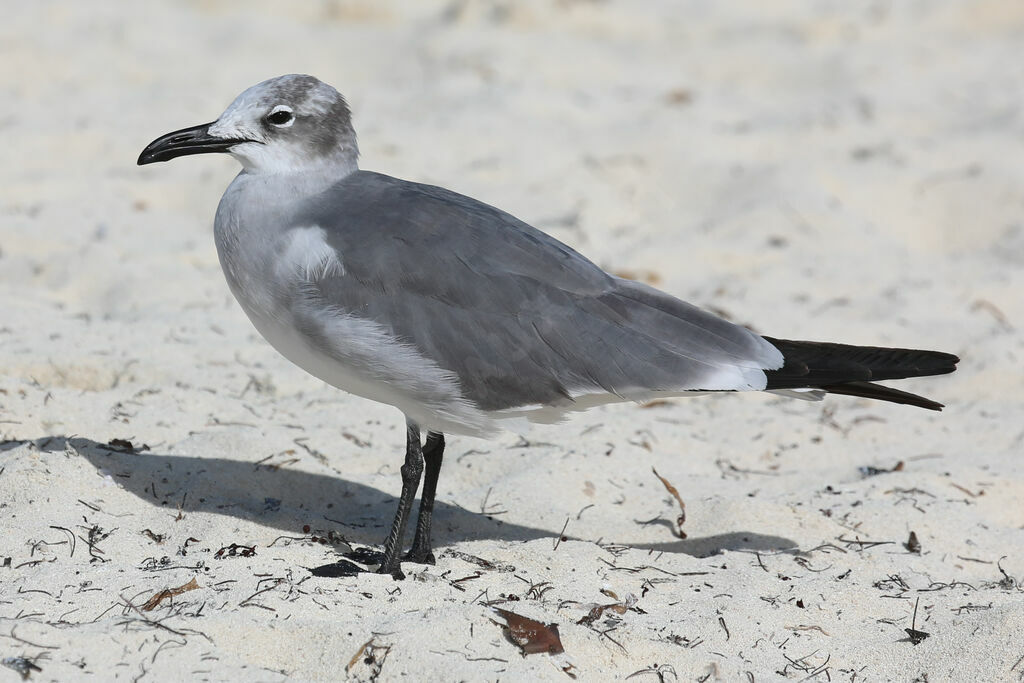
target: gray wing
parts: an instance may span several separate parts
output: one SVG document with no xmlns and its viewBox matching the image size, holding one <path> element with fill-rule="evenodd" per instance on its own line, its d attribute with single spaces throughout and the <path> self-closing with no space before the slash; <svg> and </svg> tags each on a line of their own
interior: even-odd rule
<svg viewBox="0 0 1024 683">
<path fill-rule="evenodd" d="M 638 399 L 657 391 L 764 389 L 764 369 L 782 366 L 781 354 L 759 336 L 647 286 L 611 276 L 562 243 L 498 209 L 450 191 L 367 172 L 356 172 L 310 201 L 297 216 L 295 225 L 319 225 L 342 261 L 344 273 L 330 273 L 303 287 L 303 296 L 314 297 L 340 311 L 375 322 L 458 378 L 464 396 L 485 411 L 564 403 L 585 394 L 608 394 Z"/>
</svg>

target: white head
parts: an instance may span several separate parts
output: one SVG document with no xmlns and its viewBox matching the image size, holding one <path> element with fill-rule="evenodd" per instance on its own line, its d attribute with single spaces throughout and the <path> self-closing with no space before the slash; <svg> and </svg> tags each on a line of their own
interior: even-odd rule
<svg viewBox="0 0 1024 683">
<path fill-rule="evenodd" d="M 332 87 L 311 76 L 293 74 L 270 79 L 251 87 L 240 94 L 215 122 L 173 132 L 154 140 L 141 154 L 137 163 L 141 165 L 191 154 L 214 152 L 229 152 L 252 174 L 284 174 L 315 170 L 337 171 L 340 176 L 357 169 L 358 148 L 349 108 L 343 96 Z"/>
</svg>

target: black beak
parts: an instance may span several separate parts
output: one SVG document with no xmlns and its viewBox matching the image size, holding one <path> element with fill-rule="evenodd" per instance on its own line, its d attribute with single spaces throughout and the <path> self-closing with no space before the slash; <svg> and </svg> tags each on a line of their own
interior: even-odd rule
<svg viewBox="0 0 1024 683">
<path fill-rule="evenodd" d="M 138 159 L 137 164 L 141 166 L 152 163 L 166 161 L 182 156 L 205 153 L 224 153 L 237 144 L 249 141 L 242 139 L 232 139 L 217 137 L 210 134 L 209 129 L 213 122 L 172 132 L 158 138 L 152 142 L 143 150 Z"/>
</svg>

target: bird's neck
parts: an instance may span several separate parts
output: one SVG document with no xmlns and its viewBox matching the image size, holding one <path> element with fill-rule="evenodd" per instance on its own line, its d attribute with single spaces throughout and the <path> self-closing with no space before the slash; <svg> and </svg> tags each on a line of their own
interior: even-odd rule
<svg viewBox="0 0 1024 683">
<path fill-rule="evenodd" d="M 308 166 L 298 170 L 284 170 L 273 172 L 244 169 L 239 177 L 246 177 L 257 185 L 273 186 L 276 193 L 297 198 L 308 197 L 319 193 L 358 170 L 357 162 L 353 159 L 344 161 L 336 160 L 321 166 Z"/>
</svg>

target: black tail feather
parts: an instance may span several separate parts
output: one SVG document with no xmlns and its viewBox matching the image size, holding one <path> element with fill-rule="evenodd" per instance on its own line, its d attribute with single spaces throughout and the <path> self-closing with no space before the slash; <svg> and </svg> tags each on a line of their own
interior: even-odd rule
<svg viewBox="0 0 1024 683">
<path fill-rule="evenodd" d="M 830 393 L 850 395 L 916 406 L 939 411 L 943 405 L 919 396 L 871 383 L 875 381 L 952 373 L 959 359 L 954 355 L 937 351 L 845 345 L 832 343 L 784 340 L 764 337 L 784 355 L 784 367 L 766 372 L 768 389 L 820 388 Z"/>
<path fill-rule="evenodd" d="M 937 411 L 941 411 L 945 405 L 915 394 L 868 382 L 849 382 L 851 383 L 827 385 L 820 388 L 829 393 L 834 394 L 854 396 L 914 406 Z"/>
</svg>

